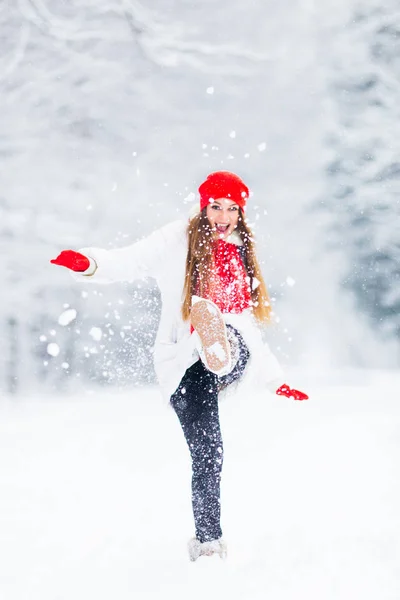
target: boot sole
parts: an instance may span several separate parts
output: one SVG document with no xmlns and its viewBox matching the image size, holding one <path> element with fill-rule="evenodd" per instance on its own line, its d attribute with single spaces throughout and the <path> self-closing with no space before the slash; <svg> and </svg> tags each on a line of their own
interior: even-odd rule
<svg viewBox="0 0 400 600">
<path fill-rule="evenodd" d="M 213 303 L 205 299 L 201 299 L 194 304 L 191 309 L 191 322 L 200 339 L 204 356 L 205 366 L 212 372 L 218 374 L 226 369 L 230 362 L 230 348 L 226 333 L 226 329 L 224 321 L 218 307 Z"/>
</svg>

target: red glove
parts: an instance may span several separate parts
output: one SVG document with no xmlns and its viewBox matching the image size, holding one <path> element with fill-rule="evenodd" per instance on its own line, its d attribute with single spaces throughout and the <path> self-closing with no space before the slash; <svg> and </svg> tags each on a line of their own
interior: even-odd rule
<svg viewBox="0 0 400 600">
<path fill-rule="evenodd" d="M 292 389 L 286 384 L 281 385 L 276 391 L 277 396 L 278 395 L 283 395 L 289 398 L 291 398 L 291 397 L 295 400 L 306 400 L 309 398 L 308 395 L 300 391 L 295 389 Z"/>
<path fill-rule="evenodd" d="M 81 272 L 85 271 L 89 268 L 90 264 L 89 259 L 85 256 L 79 253 L 72 250 L 63 250 L 57 258 L 50 261 L 53 264 L 63 266 L 73 271 L 77 272 Z"/>
</svg>

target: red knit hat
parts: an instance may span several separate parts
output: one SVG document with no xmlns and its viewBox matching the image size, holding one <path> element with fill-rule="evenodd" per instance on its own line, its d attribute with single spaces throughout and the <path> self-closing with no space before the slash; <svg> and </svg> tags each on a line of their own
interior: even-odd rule
<svg viewBox="0 0 400 600">
<path fill-rule="evenodd" d="M 249 196 L 249 190 L 240 177 L 233 173 L 226 171 L 219 171 L 210 174 L 204 182 L 199 186 L 200 200 L 200 210 L 202 210 L 211 202 L 220 198 L 227 198 L 238 204 L 244 211 L 246 207 L 246 202 Z"/>
</svg>

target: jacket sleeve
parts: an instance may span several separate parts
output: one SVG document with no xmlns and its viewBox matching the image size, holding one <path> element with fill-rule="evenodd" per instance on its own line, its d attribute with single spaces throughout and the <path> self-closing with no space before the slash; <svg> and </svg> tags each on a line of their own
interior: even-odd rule
<svg viewBox="0 0 400 600">
<path fill-rule="evenodd" d="M 90 259 L 90 266 L 86 271 L 79 273 L 73 273 L 74 278 L 80 281 L 99 283 L 107 283 L 125 281 L 131 281 L 148 277 L 153 277 L 157 278 L 157 274 L 168 259 L 168 248 L 176 242 L 177 238 L 185 236 L 185 225 L 183 221 L 175 221 L 155 231 L 147 237 L 128 246 L 121 248 L 108 250 L 89 246 L 78 251 Z"/>
<path fill-rule="evenodd" d="M 278 360 L 269 347 L 268 343 L 264 342 L 263 347 L 263 356 L 264 364 L 265 382 L 267 389 L 273 393 L 284 383 L 284 371 Z"/>
</svg>

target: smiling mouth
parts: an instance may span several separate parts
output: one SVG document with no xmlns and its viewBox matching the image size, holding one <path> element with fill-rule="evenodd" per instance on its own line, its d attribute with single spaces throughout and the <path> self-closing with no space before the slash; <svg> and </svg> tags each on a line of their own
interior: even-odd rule
<svg viewBox="0 0 400 600">
<path fill-rule="evenodd" d="M 222 234 L 226 232 L 229 228 L 229 224 L 227 225 L 216 224 L 216 229 L 218 233 Z"/>
</svg>

